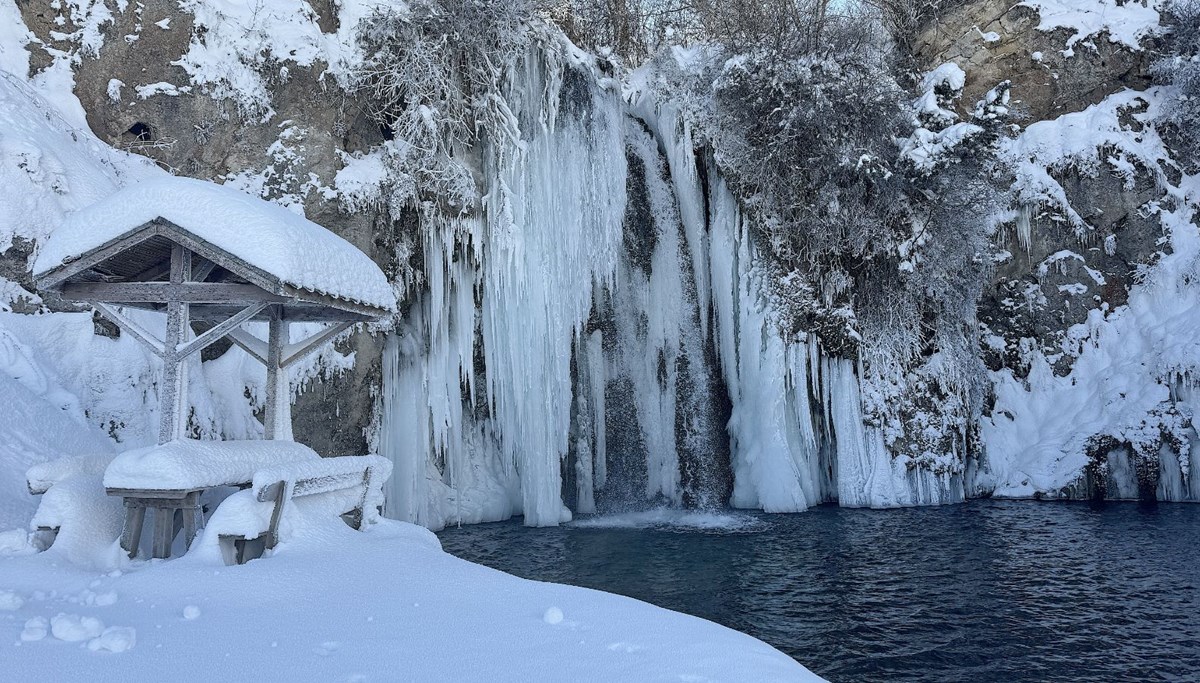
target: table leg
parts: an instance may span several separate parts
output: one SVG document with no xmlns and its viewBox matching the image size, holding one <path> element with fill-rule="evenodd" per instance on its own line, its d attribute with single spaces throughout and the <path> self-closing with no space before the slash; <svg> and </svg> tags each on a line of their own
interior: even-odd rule
<svg viewBox="0 0 1200 683">
<path fill-rule="evenodd" d="M 153 555 L 154 558 L 165 559 L 170 556 L 174 527 L 174 507 L 155 507 Z"/>
<path fill-rule="evenodd" d="M 136 557 L 144 523 L 146 507 L 126 501 L 126 516 L 121 541 L 121 546 L 128 554 L 131 559 Z"/>
<path fill-rule="evenodd" d="M 199 498 L 200 492 L 193 492 L 188 494 L 184 501 L 182 511 L 183 530 L 185 534 L 185 543 L 189 549 L 199 530 L 203 528 L 203 514 L 200 507 Z"/>
</svg>

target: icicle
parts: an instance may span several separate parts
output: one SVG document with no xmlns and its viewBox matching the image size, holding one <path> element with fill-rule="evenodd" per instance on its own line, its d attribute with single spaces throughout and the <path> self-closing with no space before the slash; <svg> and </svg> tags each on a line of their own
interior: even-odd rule
<svg viewBox="0 0 1200 683">
<path fill-rule="evenodd" d="M 1022 204 L 1017 210 L 1017 214 L 1015 224 L 1016 235 L 1019 246 L 1028 252 L 1031 248 L 1032 218 L 1033 207 L 1028 204 Z"/>
</svg>

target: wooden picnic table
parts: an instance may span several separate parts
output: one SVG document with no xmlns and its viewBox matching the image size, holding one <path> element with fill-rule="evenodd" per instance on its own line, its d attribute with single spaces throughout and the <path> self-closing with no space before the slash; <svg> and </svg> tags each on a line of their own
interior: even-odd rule
<svg viewBox="0 0 1200 683">
<path fill-rule="evenodd" d="M 185 547 L 190 545 L 204 525 L 204 517 L 199 498 L 208 487 L 193 489 L 140 489 L 106 488 L 107 495 L 123 497 L 126 510 L 124 527 L 121 539 L 121 546 L 131 558 L 137 555 L 144 526 L 147 509 L 154 509 L 154 525 L 152 541 L 152 557 L 162 559 L 170 557 L 172 544 L 176 534 L 175 512 L 181 513 L 183 530 L 185 537 Z M 229 484 L 242 488 L 248 487 L 250 482 Z"/>
</svg>

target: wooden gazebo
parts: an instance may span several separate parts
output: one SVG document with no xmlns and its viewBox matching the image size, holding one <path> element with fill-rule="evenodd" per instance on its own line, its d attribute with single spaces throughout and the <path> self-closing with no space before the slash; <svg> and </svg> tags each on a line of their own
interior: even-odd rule
<svg viewBox="0 0 1200 683">
<path fill-rule="evenodd" d="M 378 319 L 395 312 L 395 298 L 385 276 L 365 254 L 340 237 L 283 208 L 227 188 L 195 180 L 171 177 L 135 184 L 74 215 L 51 235 L 40 251 L 33 271 L 38 288 L 69 301 L 86 302 L 162 359 L 165 372 L 159 394 L 160 406 L 159 444 L 183 437 L 186 424 L 186 358 L 226 337 L 268 368 L 264 433 L 267 439 L 291 438 L 290 405 L 284 369 L 356 323 Z M 157 335 L 121 311 L 118 306 L 166 313 L 165 335 Z M 290 341 L 290 322 L 327 322 L 333 325 L 299 342 Z M 269 331 L 265 341 L 241 328 L 251 321 L 267 321 Z"/>
</svg>

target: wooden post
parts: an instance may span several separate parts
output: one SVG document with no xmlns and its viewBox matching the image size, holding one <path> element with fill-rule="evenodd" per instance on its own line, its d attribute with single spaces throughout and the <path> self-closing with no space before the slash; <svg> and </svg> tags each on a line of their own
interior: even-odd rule
<svg viewBox="0 0 1200 683">
<path fill-rule="evenodd" d="M 158 443 L 162 444 L 182 437 L 187 418 L 185 411 L 188 405 L 186 368 L 179 354 L 180 346 L 187 341 L 187 333 L 190 328 L 189 305 L 181 300 L 181 286 L 168 291 L 167 310 L 167 320 L 163 359 L 164 369 L 162 386 L 160 390 L 160 425 Z M 191 252 L 176 243 L 172 248 L 170 266 L 170 284 L 182 286 L 186 275 L 191 274 Z"/>
<path fill-rule="evenodd" d="M 270 309 L 266 364 L 267 372 L 266 405 L 264 420 L 264 437 L 269 440 L 291 440 L 291 431 L 290 399 L 286 372 L 282 367 L 284 347 L 289 343 L 288 322 L 283 319 L 282 305 L 272 305 Z"/>
<path fill-rule="evenodd" d="M 152 556 L 157 559 L 165 559 L 170 557 L 172 543 L 174 535 L 174 508 L 165 506 L 154 506 L 154 524 L 152 550 Z"/>
<path fill-rule="evenodd" d="M 121 541 L 121 546 L 128 554 L 130 558 L 136 558 L 141 534 L 143 529 L 146 507 L 127 499 L 125 501 L 126 514 Z"/>
</svg>

